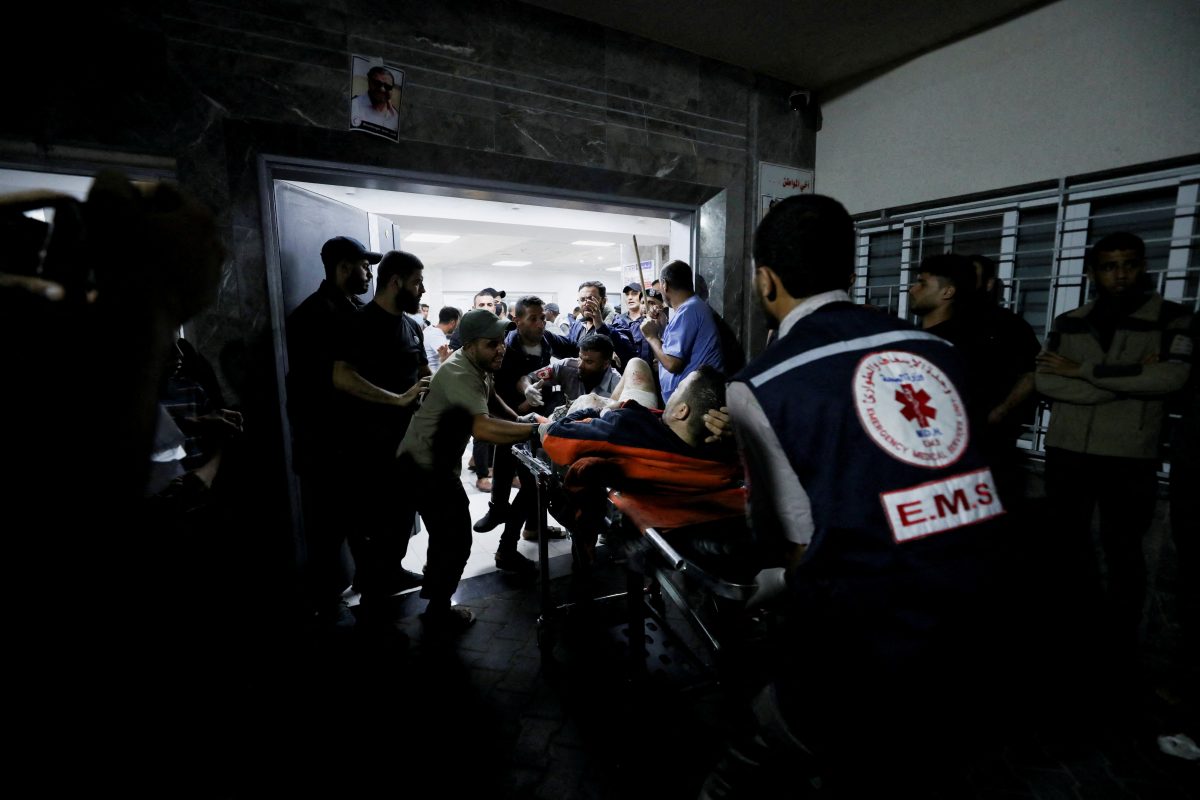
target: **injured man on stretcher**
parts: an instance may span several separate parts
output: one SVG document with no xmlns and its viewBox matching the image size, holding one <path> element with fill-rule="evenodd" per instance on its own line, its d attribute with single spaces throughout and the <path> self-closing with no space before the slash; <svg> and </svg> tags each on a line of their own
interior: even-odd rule
<svg viewBox="0 0 1200 800">
<path fill-rule="evenodd" d="M 654 399 L 652 378 L 648 389 L 639 382 L 640 370 L 630 371 L 640 359 L 633 359 L 624 377 L 633 384 L 614 392 L 613 399 L 588 394 L 577 399 L 563 418 L 542 425 L 542 448 L 556 465 L 569 468 L 563 480 L 573 521 L 560 519 L 574 531 L 577 566 L 591 565 L 597 536 L 603 530 L 608 488 L 651 499 L 667 510 L 702 498 L 706 501 L 723 496 L 740 500 L 742 471 L 725 414 L 725 377 L 710 367 L 702 367 L 684 379 L 662 412 L 642 405 L 642 394 Z"/>
</svg>

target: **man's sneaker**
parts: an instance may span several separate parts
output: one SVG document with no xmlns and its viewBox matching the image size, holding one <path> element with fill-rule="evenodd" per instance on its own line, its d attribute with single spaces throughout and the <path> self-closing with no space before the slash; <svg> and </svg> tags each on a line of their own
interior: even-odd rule
<svg viewBox="0 0 1200 800">
<path fill-rule="evenodd" d="M 460 606 L 453 606 L 437 611 L 432 611 L 428 609 L 420 614 L 419 617 L 425 629 L 432 633 L 456 634 L 461 633 L 473 624 L 476 616 L 468 609 Z"/>
<path fill-rule="evenodd" d="M 495 563 L 498 571 L 527 575 L 537 574 L 537 563 L 514 551 L 503 553 L 498 552 L 495 556 Z"/>
<path fill-rule="evenodd" d="M 498 507 L 495 503 L 489 502 L 488 506 L 488 510 L 484 517 L 474 523 L 473 530 L 477 532 L 487 532 L 492 530 L 505 522 L 510 509 L 507 505 Z"/>
<path fill-rule="evenodd" d="M 424 574 L 401 568 L 400 587 L 398 591 L 405 591 L 422 585 L 424 581 Z"/>
<path fill-rule="evenodd" d="M 546 528 L 547 538 L 550 540 L 558 540 L 565 539 L 567 534 L 563 528 L 555 526 L 549 525 Z M 538 541 L 538 532 L 534 529 L 525 528 L 521 534 L 521 538 L 528 541 Z"/>
<path fill-rule="evenodd" d="M 1156 741 L 1161 752 L 1167 755 L 1193 762 L 1200 761 L 1200 748 L 1187 734 L 1179 733 L 1180 734 L 1159 736 Z"/>
<path fill-rule="evenodd" d="M 312 625 L 319 629 L 348 629 L 355 625 L 356 619 L 345 601 L 341 601 L 319 610 L 312 615 Z"/>
<path fill-rule="evenodd" d="M 490 493 L 493 487 L 493 483 L 491 477 L 481 477 L 476 480 L 476 487 L 478 491 L 485 493 Z"/>
</svg>

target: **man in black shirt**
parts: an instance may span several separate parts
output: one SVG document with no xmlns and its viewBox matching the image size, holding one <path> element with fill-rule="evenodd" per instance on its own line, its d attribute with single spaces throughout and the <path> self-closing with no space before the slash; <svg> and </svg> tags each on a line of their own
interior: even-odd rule
<svg viewBox="0 0 1200 800">
<path fill-rule="evenodd" d="M 349 527 L 349 540 L 357 568 L 355 584 L 361 594 L 364 613 L 390 618 L 389 601 L 395 593 L 420 584 L 422 577 L 401 567 L 415 519 L 411 513 L 397 520 L 392 505 L 381 500 L 398 489 L 394 458 L 420 396 L 428 390 L 430 372 L 425 355 L 422 326 L 412 316 L 424 291 L 422 262 L 410 253 L 391 251 L 380 262 L 375 298 L 355 314 L 338 344 L 332 382 L 341 395 L 348 456 L 347 472 L 355 474 L 356 496 L 365 496 L 364 511 Z"/>
<path fill-rule="evenodd" d="M 984 306 L 987 301 L 977 289 L 976 269 L 970 258 L 955 253 L 925 257 L 918 269 L 917 278 L 910 288 L 910 310 L 920 318 L 923 329 L 952 343 L 967 366 L 966 399 L 972 434 L 981 443 L 985 458 L 992 468 L 999 492 L 1007 507 L 1017 507 L 1022 497 L 1023 475 L 1016 440 L 1030 391 L 1034 360 L 1041 347 L 1028 325 L 1008 312 L 1003 312 L 1009 319 L 997 320 L 999 309 L 987 311 Z"/>
<path fill-rule="evenodd" d="M 288 345 L 287 406 L 293 441 L 293 468 L 301 480 L 305 538 L 307 547 L 306 590 L 309 612 L 322 621 L 349 617 L 341 596 L 346 584 L 342 556 L 345 501 L 344 471 L 345 446 L 338 423 L 333 378 L 334 350 L 342 329 L 362 304 L 358 297 L 367 291 L 372 278 L 371 265 L 378 263 L 383 255 L 368 250 L 354 238 L 338 236 L 327 241 L 320 252 L 326 276 L 317 290 L 300 304 L 285 320 Z"/>
<path fill-rule="evenodd" d="M 1015 444 L 1025 425 L 1033 421 L 1036 402 L 1034 391 L 1036 360 L 1042 346 L 1031 325 L 1015 313 L 999 304 L 1003 293 L 1003 283 L 996 276 L 996 267 L 990 258 L 978 254 L 968 256 L 974 266 L 976 279 L 976 304 L 972 315 L 976 320 L 987 352 L 994 355 L 993 369 L 987 376 L 988 393 L 994 402 L 988 411 L 984 445 L 1003 496 L 1009 477 L 1019 482 L 1009 490 L 1009 511 L 1017 510 L 1023 485 L 1019 469 L 1024 453 Z"/>
</svg>

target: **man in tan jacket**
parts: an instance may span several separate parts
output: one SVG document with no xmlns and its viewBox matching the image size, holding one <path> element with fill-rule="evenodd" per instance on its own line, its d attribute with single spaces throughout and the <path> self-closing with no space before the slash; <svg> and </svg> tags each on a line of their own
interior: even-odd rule
<svg viewBox="0 0 1200 800">
<path fill-rule="evenodd" d="M 1090 540 L 1092 512 L 1098 504 L 1106 576 L 1102 606 L 1109 650 L 1101 655 L 1113 671 L 1114 685 L 1130 689 L 1136 684 L 1136 648 L 1146 586 L 1141 542 L 1152 521 L 1158 489 L 1159 447 L 1168 396 L 1185 385 L 1189 374 L 1192 349 L 1188 311 L 1151 290 L 1145 272 L 1145 245 L 1138 236 L 1117 232 L 1098 241 L 1086 255 L 1087 271 L 1098 292 L 1096 300 L 1057 317 L 1045 351 L 1037 357 L 1036 390 L 1054 401 L 1046 441 L 1046 486 L 1057 534 L 1065 547 L 1087 563 L 1095 551 Z M 1098 572 L 1088 564 L 1092 577 L 1082 590 L 1099 588 Z"/>
</svg>

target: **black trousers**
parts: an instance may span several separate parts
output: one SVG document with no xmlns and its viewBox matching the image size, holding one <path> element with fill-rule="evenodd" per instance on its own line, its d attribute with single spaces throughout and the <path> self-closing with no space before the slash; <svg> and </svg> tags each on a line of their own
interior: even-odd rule
<svg viewBox="0 0 1200 800">
<path fill-rule="evenodd" d="M 514 549 L 522 528 L 532 529 L 536 528 L 536 488 L 532 474 L 512 455 L 511 446 L 507 445 L 494 446 L 495 454 L 493 465 L 493 479 L 491 502 L 494 507 L 500 509 L 508 507 L 509 511 L 506 520 L 505 531 L 500 540 L 500 550 Z M 511 484 L 514 477 L 519 477 L 521 485 L 516 496 L 510 502 Z"/>
<path fill-rule="evenodd" d="M 474 460 L 474 470 L 478 478 L 487 478 L 490 474 L 492 461 L 493 461 L 495 449 L 493 445 L 474 439 L 472 441 L 472 456 Z M 511 482 L 511 475 L 509 479 Z"/>
<path fill-rule="evenodd" d="M 402 562 L 406 556 L 417 513 L 409 504 L 391 502 L 392 498 L 406 491 L 397 460 L 389 452 L 375 458 L 362 460 L 352 469 L 353 492 L 347 498 L 362 499 L 361 503 L 344 500 L 342 512 L 346 527 L 348 540 L 355 564 L 354 586 L 361 594 L 363 603 L 383 602 L 408 586 Z M 347 512 L 347 506 L 362 508 L 359 512 Z"/>
<path fill-rule="evenodd" d="M 1116 670 L 1135 670 L 1138 637 L 1146 596 L 1146 571 L 1142 544 L 1153 518 L 1158 490 L 1156 464 L 1153 460 L 1080 454 L 1057 448 L 1046 448 L 1046 485 L 1053 525 L 1052 532 L 1075 560 L 1082 592 L 1100 600 L 1101 620 Z M 1093 511 L 1098 508 L 1100 516 L 1099 532 L 1103 563 L 1099 562 L 1091 534 Z"/>
<path fill-rule="evenodd" d="M 469 556 L 472 543 L 472 527 L 468 499 L 458 475 L 450 470 L 427 470 L 418 465 L 408 454 L 397 459 L 399 504 L 408 511 L 420 513 L 428 533 L 429 541 L 427 561 L 421 596 L 429 600 L 430 607 L 447 606 L 458 585 Z"/>
<path fill-rule="evenodd" d="M 347 513 L 346 470 L 340 468 L 331 461 L 310 467 L 301 477 L 301 487 L 304 521 L 304 531 L 306 555 L 303 574 L 304 592 L 309 612 L 327 612 L 339 603 L 344 589 L 349 585 L 352 567 L 345 553 L 348 525 L 352 520 Z"/>
<path fill-rule="evenodd" d="M 1200 536 L 1197 522 L 1200 518 L 1200 450 L 1195 442 L 1187 442 L 1181 435 L 1173 443 L 1170 482 L 1170 520 L 1178 567 L 1179 605 L 1179 620 L 1182 630 L 1182 640 L 1179 669 L 1182 674 L 1179 685 L 1185 688 L 1182 706 L 1179 710 L 1181 727 L 1200 730 L 1200 681 L 1195 680 L 1200 674 Z"/>
</svg>

